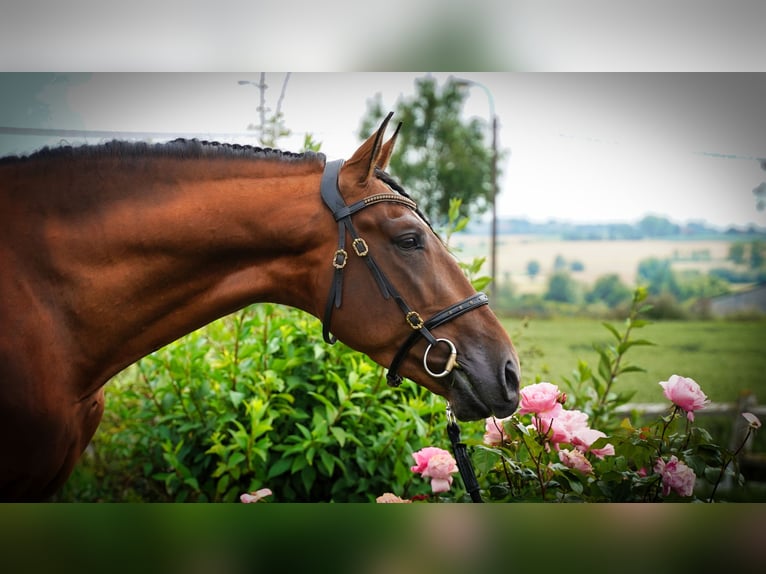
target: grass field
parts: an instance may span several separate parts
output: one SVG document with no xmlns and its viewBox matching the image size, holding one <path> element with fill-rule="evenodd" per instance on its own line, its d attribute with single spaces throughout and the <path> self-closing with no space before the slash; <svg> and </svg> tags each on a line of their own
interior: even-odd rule
<svg viewBox="0 0 766 574">
<path fill-rule="evenodd" d="M 650 347 L 634 347 L 625 355 L 628 362 L 646 369 L 646 373 L 629 373 L 618 381 L 616 390 L 635 390 L 636 394 L 632 400 L 638 402 L 660 403 L 665 401 L 659 382 L 674 374 L 690 377 L 696 380 L 713 402 L 735 402 L 740 392 L 748 390 L 754 392 L 760 404 L 766 403 L 766 320 L 742 322 L 706 321 L 666 321 L 653 323 L 635 332 L 637 338 L 646 338 L 658 345 Z M 503 319 L 503 323 L 513 339 L 521 358 L 523 384 L 530 384 L 538 375 L 544 380 L 559 383 L 563 375 L 569 377 L 581 358 L 596 370 L 599 356 L 593 348 L 593 343 L 605 343 L 615 341 L 599 320 L 577 318 L 531 319 L 525 326 L 523 321 L 515 319 Z M 623 325 L 613 320 L 612 324 L 622 331 Z"/>
</svg>

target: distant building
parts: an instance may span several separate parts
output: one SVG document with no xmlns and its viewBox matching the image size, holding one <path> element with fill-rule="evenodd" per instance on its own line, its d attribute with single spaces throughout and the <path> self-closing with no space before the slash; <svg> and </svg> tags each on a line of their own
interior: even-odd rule
<svg viewBox="0 0 766 574">
<path fill-rule="evenodd" d="M 766 284 L 761 284 L 749 290 L 714 297 L 709 300 L 709 310 L 712 317 L 724 317 L 733 315 L 748 314 L 759 314 L 766 315 Z"/>
</svg>

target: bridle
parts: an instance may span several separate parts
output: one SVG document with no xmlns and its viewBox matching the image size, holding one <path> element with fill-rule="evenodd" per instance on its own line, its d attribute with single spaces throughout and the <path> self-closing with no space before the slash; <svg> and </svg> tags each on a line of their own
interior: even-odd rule
<svg viewBox="0 0 766 574">
<path fill-rule="evenodd" d="M 369 196 L 351 205 L 346 205 L 339 191 L 338 175 L 344 160 L 337 160 L 326 164 L 320 187 L 322 199 L 331 211 L 338 225 L 338 247 L 333 257 L 334 275 L 325 309 L 323 324 L 323 334 L 325 341 L 331 344 L 337 340 L 329 333 L 333 309 L 340 308 L 342 301 L 343 275 L 349 256 L 346 246 L 346 232 L 351 236 L 351 247 L 356 256 L 364 260 L 376 281 L 384 299 L 393 298 L 404 315 L 404 320 L 413 331 L 396 353 L 387 373 L 387 381 L 390 386 L 398 386 L 403 379 L 397 372 L 409 351 L 421 336 L 429 343 L 423 357 L 424 370 L 433 378 L 443 378 L 450 374 L 454 368 L 459 367 L 457 350 L 453 342 L 448 339 L 435 337 L 431 331 L 447 322 L 489 303 L 485 293 L 476 293 L 424 320 L 419 313 L 411 308 L 395 288 L 371 255 L 366 241 L 359 235 L 352 222 L 352 216 L 363 209 L 382 202 L 401 204 L 417 212 L 417 205 L 411 199 L 393 191 Z M 431 350 L 441 343 L 448 345 L 450 353 L 443 370 L 437 373 L 428 366 L 428 357 Z"/>
<path fill-rule="evenodd" d="M 434 337 L 432 330 L 470 311 L 488 304 L 488 297 L 481 291 L 450 306 L 424 321 L 419 313 L 413 310 L 395 288 L 371 255 L 366 241 L 359 235 L 352 222 L 352 216 L 363 209 L 382 202 L 396 203 L 407 207 L 420 215 L 415 202 L 401 194 L 395 192 L 375 194 L 350 205 L 346 204 L 340 193 L 338 179 L 343 160 L 337 160 L 326 164 L 320 187 L 322 199 L 332 213 L 338 225 L 338 245 L 332 260 L 334 274 L 325 308 L 323 323 L 323 336 L 326 343 L 333 344 L 336 340 L 330 330 L 333 309 L 340 308 L 342 302 L 343 272 L 350 257 L 346 248 L 346 233 L 351 237 L 351 248 L 356 255 L 365 261 L 385 299 L 393 298 L 404 315 L 404 319 L 413 331 L 400 347 L 394 357 L 386 375 L 388 384 L 393 387 L 401 385 L 402 378 L 398 373 L 400 366 L 410 349 L 422 336 L 428 343 L 423 358 L 424 369 L 433 378 L 444 378 L 459 366 L 457 349 L 450 339 Z M 465 444 L 460 441 L 459 427 L 448 402 L 447 407 L 447 430 L 459 470 L 467 491 L 474 502 L 482 502 L 480 491 Z M 442 372 L 437 373 L 432 371 L 428 365 L 428 353 L 441 342 L 449 347 L 450 353 Z"/>
</svg>

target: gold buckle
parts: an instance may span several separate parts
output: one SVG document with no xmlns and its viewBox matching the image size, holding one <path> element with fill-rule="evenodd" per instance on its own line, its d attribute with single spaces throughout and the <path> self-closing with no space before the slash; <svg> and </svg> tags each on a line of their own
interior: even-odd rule
<svg viewBox="0 0 766 574">
<path fill-rule="evenodd" d="M 352 246 L 357 256 L 362 257 L 367 256 L 369 251 L 368 246 L 363 238 L 357 238 L 352 241 Z"/>
<path fill-rule="evenodd" d="M 348 254 L 344 249 L 339 249 L 334 253 L 333 264 L 334 269 L 342 269 L 346 266 L 348 259 Z"/>
<path fill-rule="evenodd" d="M 405 318 L 406 321 L 413 330 L 418 330 L 424 327 L 424 321 L 418 313 L 414 311 L 410 311 Z"/>
</svg>

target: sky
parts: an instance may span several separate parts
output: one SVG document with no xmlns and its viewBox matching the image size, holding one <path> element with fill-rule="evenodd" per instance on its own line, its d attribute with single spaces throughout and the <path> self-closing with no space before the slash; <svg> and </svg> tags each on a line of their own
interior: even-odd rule
<svg viewBox="0 0 766 574">
<path fill-rule="evenodd" d="M 509 73 L 433 73 L 440 85 L 451 76 L 470 80 L 463 115 L 487 121 L 493 112 L 499 121 L 498 145 L 504 156 L 499 165 L 498 216 L 545 221 L 552 219 L 575 222 L 633 222 L 648 214 L 665 216 L 677 222 L 703 221 L 719 227 L 757 225 L 766 226 L 766 213 L 757 210 L 753 189 L 766 180 L 759 158 L 766 158 L 766 76 L 759 74 Z M 257 144 L 245 128 L 258 120 L 259 91 L 252 85 L 239 85 L 238 80 L 259 81 L 259 73 L 164 74 L 96 74 L 66 76 L 0 74 L 0 126 L 181 134 Z M 392 109 L 399 98 L 413 96 L 420 73 L 393 72 L 389 73 L 291 73 L 281 107 L 286 125 L 294 134 L 279 142 L 283 149 L 299 150 L 306 132 L 322 143 L 322 151 L 331 159 L 349 157 L 359 144 L 358 130 L 369 100 L 379 92 L 385 107 Z M 28 152 L 40 145 L 40 139 L 0 134 L 0 152 Z M 274 109 L 286 74 L 271 72 L 266 75 L 268 108 Z M 69 137 L 70 144 L 82 141 Z"/>
</svg>

